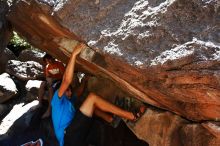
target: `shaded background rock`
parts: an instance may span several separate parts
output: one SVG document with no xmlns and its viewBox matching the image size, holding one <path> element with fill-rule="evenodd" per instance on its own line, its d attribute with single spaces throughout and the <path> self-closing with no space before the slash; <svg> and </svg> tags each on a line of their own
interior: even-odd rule
<svg viewBox="0 0 220 146">
<path fill-rule="evenodd" d="M 136 99 L 131 95 L 120 89 L 120 87 L 109 79 L 98 76 L 97 77 L 93 77 L 89 78 L 87 87 L 88 92 L 93 92 L 109 101 L 110 102 L 126 110 L 130 111 L 134 111 L 139 109 L 139 107 L 145 105 L 141 101 Z"/>
<path fill-rule="evenodd" d="M 41 52 L 37 50 L 33 50 L 28 49 L 24 50 L 19 54 L 18 60 L 24 62 L 29 61 L 33 61 L 37 62 L 42 65 L 44 64 L 43 61 L 43 59 L 42 59 L 45 54 L 44 52 Z"/>
<path fill-rule="evenodd" d="M 17 58 L 16 57 L 13 53 L 12 51 L 7 48 L 5 48 L 0 54 L 1 61 L 0 64 L 1 68 L 0 66 L 0 73 L 6 72 L 5 71 L 7 63 L 9 60 L 13 60 Z"/>
<path fill-rule="evenodd" d="M 8 3 L 10 2 L 4 1 L 0 1 L 0 41 L 1 39 L 0 46 L 0 55 L 2 52 L 6 47 L 9 41 L 11 36 L 12 36 L 12 29 L 10 24 L 6 19 L 6 15 L 8 12 L 9 8 L 9 4 Z"/>
<path fill-rule="evenodd" d="M 126 95 L 126 93 L 125 93 L 119 88 L 110 80 L 100 77 L 93 77 L 89 79 L 88 84 L 88 89 L 91 93 L 92 92 L 96 93 L 102 97 L 103 97 L 109 101 L 113 103 L 115 101 L 116 97 L 120 97 L 118 96 L 125 97 Z"/>
<path fill-rule="evenodd" d="M 8 105 L 2 104 L 0 104 L 0 118 L 1 120 L 6 116 L 10 109 Z"/>
</svg>

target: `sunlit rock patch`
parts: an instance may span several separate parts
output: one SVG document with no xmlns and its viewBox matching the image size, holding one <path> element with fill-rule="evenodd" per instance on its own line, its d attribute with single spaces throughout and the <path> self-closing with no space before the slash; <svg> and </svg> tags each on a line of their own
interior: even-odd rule
<svg viewBox="0 0 220 146">
<path fill-rule="evenodd" d="M 37 99 L 38 99 L 39 89 L 42 82 L 41 80 L 29 80 L 25 86 L 25 87 L 27 91 L 26 98 L 25 96 L 25 101 L 31 101 Z M 47 95 L 49 94 L 45 94 L 46 99 L 47 97 Z"/>
<path fill-rule="evenodd" d="M 199 40 L 195 38 L 190 42 L 188 42 L 184 44 L 176 46 L 176 47 L 170 50 L 167 50 L 161 53 L 160 56 L 158 56 L 152 60 L 151 61 L 151 65 L 159 65 L 157 64 L 163 65 L 165 62 L 170 61 L 178 60 L 179 59 L 192 55 L 196 56 L 198 59 L 198 61 L 206 61 L 210 60 L 212 61 L 214 60 L 219 61 L 220 59 L 220 45 L 216 44 L 212 42 L 208 41 L 207 42 Z M 203 54 L 199 52 L 203 50 Z"/>
<path fill-rule="evenodd" d="M 22 103 L 15 105 L 8 115 L 3 119 L 0 125 L 0 135 L 5 134 L 8 130 L 18 118 L 19 118 L 25 113 L 32 107 L 37 105 L 38 103 L 38 101 L 34 101 L 25 105 L 23 104 L 25 103 Z"/>
<path fill-rule="evenodd" d="M 10 99 L 16 95 L 17 93 L 18 95 L 18 90 L 14 82 L 11 78 L 9 74 L 5 73 L 4 73 L 0 75 L 0 103 L 2 103 Z"/>
<path fill-rule="evenodd" d="M 23 80 L 36 79 L 40 76 L 42 76 L 43 72 L 43 68 L 42 65 L 36 62 L 32 61 L 23 62 L 16 60 L 10 60 L 8 63 L 6 71 L 10 74 L 15 76 L 18 77 L 18 78 Z"/>
</svg>

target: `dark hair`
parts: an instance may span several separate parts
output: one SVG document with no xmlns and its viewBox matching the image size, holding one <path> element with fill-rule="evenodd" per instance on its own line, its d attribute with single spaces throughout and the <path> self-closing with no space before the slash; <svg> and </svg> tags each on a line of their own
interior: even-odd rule
<svg viewBox="0 0 220 146">
<path fill-rule="evenodd" d="M 54 92 L 61 86 L 61 82 L 63 81 L 58 81 L 52 85 L 52 87 L 54 91 Z"/>
<path fill-rule="evenodd" d="M 60 81 L 58 81 L 52 85 L 52 87 L 54 91 L 54 92 L 60 88 L 62 81 L 61 79 Z M 73 88 L 71 84 L 70 84 L 68 88 L 72 89 L 70 90 L 73 91 Z"/>
<path fill-rule="evenodd" d="M 48 54 L 45 54 L 43 58 L 44 63 L 46 60 L 46 59 L 50 59 L 49 60 L 54 58 L 50 55 Z"/>
</svg>

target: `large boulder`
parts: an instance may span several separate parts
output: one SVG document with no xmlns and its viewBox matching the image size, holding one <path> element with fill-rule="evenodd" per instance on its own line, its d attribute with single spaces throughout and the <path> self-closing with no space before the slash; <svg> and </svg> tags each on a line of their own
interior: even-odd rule
<svg viewBox="0 0 220 146">
<path fill-rule="evenodd" d="M 219 3 L 215 0 L 206 1 L 192 0 L 175 0 L 171 1 L 167 0 L 159 1 L 128 0 L 116 1 L 77 1 L 73 0 L 61 1 L 34 0 L 24 1 L 19 0 L 11 9 L 8 18 L 18 32 L 24 36 L 29 42 L 66 63 L 71 52 L 79 40 L 88 43 L 96 52 L 89 50 L 84 58 L 88 61 L 78 58 L 77 63 L 81 65 L 84 69 L 96 75 L 107 76 L 127 92 L 139 99 L 154 106 L 168 110 L 192 120 L 198 121 L 203 120 L 213 120 L 220 117 L 220 101 L 218 100 L 220 83 L 219 82 L 219 53 L 220 49 L 219 44 L 219 32 L 218 25 Z"/>
<path fill-rule="evenodd" d="M 36 62 L 32 61 L 23 62 L 16 60 L 9 60 L 7 65 L 6 72 L 9 73 L 9 74 L 14 76 L 21 80 L 25 81 L 30 80 L 37 79 L 43 76 L 43 69 L 42 65 Z"/>
<path fill-rule="evenodd" d="M 9 60 L 13 60 L 17 58 L 16 57 L 12 51 L 7 48 L 5 48 L 0 54 L 0 64 L 1 68 L 0 69 L 0 73 L 6 72 L 5 71 L 7 63 Z"/>
<path fill-rule="evenodd" d="M 11 78 L 9 74 L 5 73 L 4 73 L 0 75 L 0 103 L 2 103 L 12 98 L 13 97 L 15 97 L 18 93 L 18 91 L 14 82 Z"/>
</svg>

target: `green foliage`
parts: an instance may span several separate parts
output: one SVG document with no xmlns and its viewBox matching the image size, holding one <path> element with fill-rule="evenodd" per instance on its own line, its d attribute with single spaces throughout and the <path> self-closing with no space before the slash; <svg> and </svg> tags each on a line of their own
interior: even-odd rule
<svg viewBox="0 0 220 146">
<path fill-rule="evenodd" d="M 23 39 L 15 32 L 13 32 L 13 36 L 9 43 L 8 42 L 7 48 L 11 50 L 16 56 L 20 56 L 19 55 L 22 50 L 28 49 L 33 50 L 37 50 L 39 49 L 35 48 L 32 46 L 27 42 L 25 42 L 27 41 Z"/>
<path fill-rule="evenodd" d="M 9 43 L 9 45 L 13 46 L 15 48 L 22 48 L 23 49 L 32 48 L 32 46 L 23 39 L 21 37 L 20 38 L 16 32 L 13 32 L 13 36 Z"/>
</svg>

